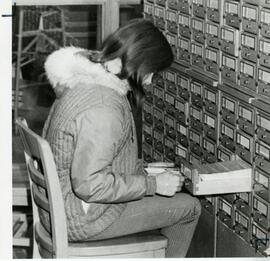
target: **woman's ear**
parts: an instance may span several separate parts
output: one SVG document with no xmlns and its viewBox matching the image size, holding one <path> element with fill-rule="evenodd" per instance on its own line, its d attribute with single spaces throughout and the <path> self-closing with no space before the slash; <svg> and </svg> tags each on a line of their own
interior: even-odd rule
<svg viewBox="0 0 270 261">
<path fill-rule="evenodd" d="M 122 62 L 120 58 L 115 58 L 115 59 L 108 61 L 104 63 L 105 69 L 109 72 L 115 74 L 115 75 L 120 74 L 120 73 L 122 69 Z"/>
</svg>

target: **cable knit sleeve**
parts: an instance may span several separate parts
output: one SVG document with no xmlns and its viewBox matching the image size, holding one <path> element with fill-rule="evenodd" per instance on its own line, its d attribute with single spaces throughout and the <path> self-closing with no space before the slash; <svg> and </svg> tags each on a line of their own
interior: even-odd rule
<svg viewBox="0 0 270 261">
<path fill-rule="evenodd" d="M 116 173 L 112 171 L 112 162 L 119 148 L 119 142 L 123 134 L 123 120 L 120 113 L 109 107 L 102 105 L 83 113 L 76 121 L 77 135 L 72 165 L 71 174 L 73 189 L 77 196 L 87 202 L 106 203 L 131 201 L 152 193 L 155 188 L 155 181 L 144 175 L 125 175 L 125 173 Z"/>
</svg>

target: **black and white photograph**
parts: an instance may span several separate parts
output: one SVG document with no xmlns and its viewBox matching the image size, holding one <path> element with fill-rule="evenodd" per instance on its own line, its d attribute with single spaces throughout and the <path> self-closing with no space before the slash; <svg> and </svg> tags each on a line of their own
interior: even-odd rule
<svg viewBox="0 0 270 261">
<path fill-rule="evenodd" d="M 0 252 L 5 249 L 9 258 L 18 259 L 60 258 L 64 259 L 175 258 L 205 259 L 220 258 L 268 259 L 270 255 L 270 0 L 13 0 L 4 2 L 0 12 L 2 89 L 0 95 L 1 135 L 1 199 L 4 203 L 0 223 L 3 245 Z M 2 26 L 8 27 L 5 34 Z"/>
</svg>

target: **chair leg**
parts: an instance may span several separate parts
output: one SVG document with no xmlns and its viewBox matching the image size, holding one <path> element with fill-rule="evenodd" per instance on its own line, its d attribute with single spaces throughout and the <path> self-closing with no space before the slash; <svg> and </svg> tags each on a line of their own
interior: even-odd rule
<svg viewBox="0 0 270 261">
<path fill-rule="evenodd" d="M 33 239 L 33 259 L 40 259 L 41 257 L 39 251 L 38 246 L 35 239 L 34 241 Z"/>
</svg>

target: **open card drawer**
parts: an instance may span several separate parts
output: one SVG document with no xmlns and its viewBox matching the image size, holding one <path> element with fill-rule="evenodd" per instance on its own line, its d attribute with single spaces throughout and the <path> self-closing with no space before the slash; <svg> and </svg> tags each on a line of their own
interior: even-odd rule
<svg viewBox="0 0 270 261">
<path fill-rule="evenodd" d="M 194 195 L 205 195 L 222 194 L 244 192 L 248 192 L 252 191 L 252 167 L 243 161 L 239 159 L 230 161 L 223 162 L 219 162 L 211 164 L 193 165 L 192 164 L 192 168 L 184 168 L 185 183 L 185 187 L 188 191 Z"/>
</svg>

